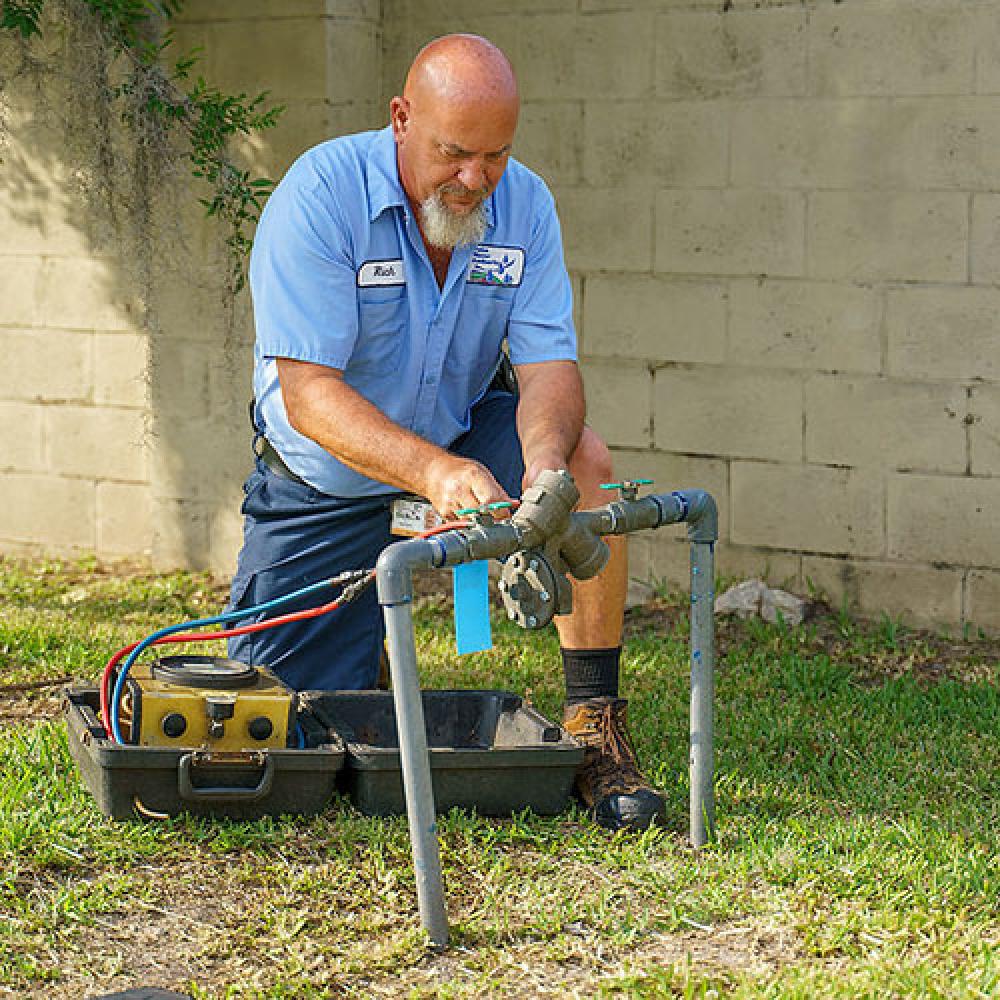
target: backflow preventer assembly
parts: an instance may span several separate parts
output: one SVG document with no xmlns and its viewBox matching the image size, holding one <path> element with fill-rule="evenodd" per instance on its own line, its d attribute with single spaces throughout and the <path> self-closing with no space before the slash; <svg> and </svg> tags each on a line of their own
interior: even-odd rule
<svg viewBox="0 0 1000 1000">
<path fill-rule="evenodd" d="M 713 759 L 713 715 L 714 627 L 713 622 L 714 544 L 718 537 L 717 510 L 713 498 L 702 490 L 684 490 L 638 497 L 637 481 L 618 484 L 622 498 L 602 508 L 573 512 L 580 495 L 568 472 L 545 471 L 538 478 L 510 519 L 496 522 L 488 512 L 479 512 L 472 527 L 397 542 L 384 549 L 376 568 L 378 596 L 384 614 L 407 811 L 421 921 L 433 944 L 443 947 L 448 935 L 428 747 L 418 675 L 412 612 L 412 571 L 492 558 L 504 560 L 499 587 L 509 617 L 525 628 L 540 628 L 571 609 L 570 576 L 582 581 L 596 575 L 609 559 L 609 548 L 602 538 L 687 521 L 691 549 L 690 839 L 695 848 L 706 845 L 714 826 Z"/>
</svg>

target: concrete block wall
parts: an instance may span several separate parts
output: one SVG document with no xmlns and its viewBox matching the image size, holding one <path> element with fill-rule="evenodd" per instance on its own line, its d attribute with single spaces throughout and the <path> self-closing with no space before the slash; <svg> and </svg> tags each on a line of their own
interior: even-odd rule
<svg viewBox="0 0 1000 1000">
<path fill-rule="evenodd" d="M 811 586 L 870 615 L 886 612 L 909 621 L 1000 625 L 1000 228 L 1000 7 L 975 0 L 732 0 L 544 0 L 505 6 L 407 0 L 386 21 L 385 79 L 388 97 L 420 43 L 447 30 L 479 31 L 505 48 L 519 72 L 525 105 L 516 154 L 546 177 L 558 198 L 568 261 L 576 283 L 590 419 L 613 446 L 621 473 L 652 476 L 662 488 L 703 486 L 715 494 L 722 510 L 721 572 L 732 577 L 758 573 L 802 591 Z M 688 570 L 684 537 L 664 532 L 632 543 L 632 572 L 684 584 Z"/>
<path fill-rule="evenodd" d="M 704 486 L 723 510 L 719 568 L 731 577 L 760 573 L 796 588 L 815 586 L 867 613 L 1000 628 L 1000 336 L 995 329 L 1000 299 L 1000 7 L 988 0 L 513 0 L 502 7 L 476 0 L 458 6 L 439 0 L 189 0 L 177 46 L 204 45 L 208 79 L 233 90 L 267 90 L 288 108 L 278 131 L 242 150 L 253 167 L 278 177 L 300 151 L 329 135 L 381 125 L 414 52 L 433 36 L 458 29 L 480 32 L 506 48 L 520 75 L 524 104 L 516 154 L 546 177 L 557 196 L 574 288 L 592 422 L 613 445 L 621 474 L 654 476 L 659 487 Z M 239 486 L 248 465 L 244 410 L 249 388 L 251 317 L 246 295 L 227 312 L 217 234 L 200 220 L 188 194 L 170 202 L 183 226 L 185 251 L 163 253 L 149 303 L 150 329 L 137 321 L 126 270 L 94 238 L 60 178 L 73 167 L 28 113 L 31 94 L 9 100 L 13 143 L 0 170 L 0 335 L 11 363 L 0 374 L 0 475 L 14 500 L 0 515 L 0 544 L 153 551 L 159 563 L 231 568 L 239 538 Z M 683 583 L 688 569 L 684 535 L 660 532 L 632 544 L 633 573 Z"/>
<path fill-rule="evenodd" d="M 97 224 L 74 200 L 73 159 L 65 155 L 63 135 L 49 112 L 38 104 L 30 78 L 14 76 L 18 53 L 6 47 L 0 50 L 0 74 L 6 81 L 1 110 L 8 136 L 0 153 L 0 486 L 0 549 L 14 551 L 75 549 L 112 557 L 148 553 L 151 541 L 148 447 L 148 338 L 143 328 L 141 306 L 112 253 L 93 234 Z M 48 96 L 55 101 L 61 96 L 56 85 Z"/>
</svg>

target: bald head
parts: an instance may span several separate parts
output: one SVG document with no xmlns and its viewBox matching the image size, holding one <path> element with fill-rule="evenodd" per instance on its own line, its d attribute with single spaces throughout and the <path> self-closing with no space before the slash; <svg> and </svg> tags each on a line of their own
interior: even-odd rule
<svg viewBox="0 0 1000 1000">
<path fill-rule="evenodd" d="M 457 34 L 435 39 L 418 53 L 407 76 L 402 96 L 393 97 L 390 106 L 392 128 L 397 147 L 399 178 L 413 206 L 428 206 L 420 216 L 425 239 L 438 247 L 474 241 L 477 227 L 452 229 L 449 224 L 482 211 L 483 202 L 493 192 L 502 177 L 513 142 L 519 107 L 517 84 L 510 62 L 496 46 L 480 36 Z M 430 238 L 427 211 L 431 207 L 445 223 L 440 237 Z"/>
<path fill-rule="evenodd" d="M 424 47 L 414 59 L 405 82 L 404 95 L 411 101 L 421 102 L 425 99 L 473 103 L 518 102 L 516 79 L 510 62 L 500 49 L 481 36 L 466 34 L 452 34 L 434 40 Z"/>
</svg>

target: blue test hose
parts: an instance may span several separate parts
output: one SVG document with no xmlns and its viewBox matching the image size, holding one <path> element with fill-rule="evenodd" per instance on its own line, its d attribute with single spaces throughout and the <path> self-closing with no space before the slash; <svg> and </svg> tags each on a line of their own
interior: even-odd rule
<svg viewBox="0 0 1000 1000">
<path fill-rule="evenodd" d="M 337 585 L 340 581 L 332 579 L 326 579 L 264 603 L 243 609 L 236 610 L 211 617 L 191 621 L 166 627 L 153 633 L 140 642 L 130 654 L 119 671 L 114 685 L 111 703 L 110 721 L 113 737 L 118 744 L 124 744 L 119 721 L 119 708 L 126 678 L 130 669 L 142 652 L 161 638 L 197 627 L 222 624 L 236 621 L 265 612 L 326 588 Z"/>
</svg>

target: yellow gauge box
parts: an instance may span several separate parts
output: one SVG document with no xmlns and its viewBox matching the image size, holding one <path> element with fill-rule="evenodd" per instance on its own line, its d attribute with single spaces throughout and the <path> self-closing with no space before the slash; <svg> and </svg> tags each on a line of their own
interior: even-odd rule
<svg viewBox="0 0 1000 1000">
<path fill-rule="evenodd" d="M 122 728 L 128 742 L 138 746 L 206 748 L 210 750 L 231 751 L 287 747 L 295 718 L 295 693 L 264 667 L 255 667 L 221 657 L 192 655 L 166 657 L 137 664 L 131 669 L 122 705 Z"/>
</svg>

